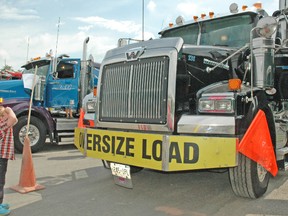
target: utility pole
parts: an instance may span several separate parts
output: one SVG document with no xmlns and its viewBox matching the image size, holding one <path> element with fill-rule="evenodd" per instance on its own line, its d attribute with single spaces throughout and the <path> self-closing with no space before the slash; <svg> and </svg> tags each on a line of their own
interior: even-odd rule
<svg viewBox="0 0 288 216">
<path fill-rule="evenodd" d="M 57 31 L 56 45 L 55 56 L 56 59 L 57 57 L 58 43 L 59 36 L 60 22 L 60 16 L 58 20 Z"/>
<path fill-rule="evenodd" d="M 144 0 L 142 0 L 142 41 L 144 41 Z"/>
</svg>

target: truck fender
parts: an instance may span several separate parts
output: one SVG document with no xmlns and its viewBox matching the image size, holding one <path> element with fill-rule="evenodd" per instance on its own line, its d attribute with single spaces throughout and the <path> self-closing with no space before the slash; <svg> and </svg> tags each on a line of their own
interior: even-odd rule
<svg viewBox="0 0 288 216">
<path fill-rule="evenodd" d="M 51 133 L 55 130 L 55 126 L 54 121 L 49 112 L 49 111 L 44 108 L 40 106 L 32 106 L 31 109 L 31 116 L 34 116 L 40 119 L 44 123 L 46 127 L 48 132 Z M 17 104 L 16 105 L 11 107 L 15 113 L 17 117 L 18 118 L 22 116 L 28 116 L 29 108 L 29 101 Z"/>
<path fill-rule="evenodd" d="M 50 142 L 52 142 L 52 135 L 55 128 L 54 121 L 49 112 L 44 108 L 40 106 L 32 106 L 31 109 L 31 114 L 29 132 L 31 150 L 33 153 L 40 151 L 43 147 L 46 141 L 46 135 L 49 134 Z M 21 103 L 17 104 L 11 107 L 14 111 L 18 119 L 18 123 L 14 127 L 14 142 L 15 148 L 18 152 L 22 152 L 23 148 L 24 140 L 25 135 L 26 137 L 26 131 L 25 133 L 28 118 L 29 108 L 29 102 L 28 101 Z"/>
<path fill-rule="evenodd" d="M 245 120 L 245 130 L 247 130 L 251 123 L 254 118 L 260 109 L 264 112 L 266 117 L 269 129 L 272 142 L 275 151 L 276 145 L 276 131 L 274 121 L 274 117 L 272 112 L 268 104 L 268 101 L 266 95 L 264 91 L 260 91 L 255 93 L 254 94 L 254 103 L 252 102 L 249 107 Z"/>
</svg>

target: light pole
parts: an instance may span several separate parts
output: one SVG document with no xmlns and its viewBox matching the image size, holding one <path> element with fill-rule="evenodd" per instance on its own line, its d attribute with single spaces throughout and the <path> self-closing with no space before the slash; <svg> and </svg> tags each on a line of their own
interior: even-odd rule
<svg viewBox="0 0 288 216">
<path fill-rule="evenodd" d="M 142 0 L 142 41 L 144 41 L 144 0 Z"/>
</svg>

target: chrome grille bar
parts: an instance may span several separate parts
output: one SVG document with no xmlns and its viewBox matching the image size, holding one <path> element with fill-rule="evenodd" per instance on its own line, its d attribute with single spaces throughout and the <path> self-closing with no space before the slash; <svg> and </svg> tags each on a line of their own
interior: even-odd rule
<svg viewBox="0 0 288 216">
<path fill-rule="evenodd" d="M 169 57 L 158 57 L 143 59 L 126 63 L 123 62 L 104 66 L 103 68 L 101 84 L 100 107 L 99 117 L 100 121 L 139 123 L 158 123 L 163 124 L 166 122 L 167 92 L 166 88 L 168 81 L 168 69 Z"/>
</svg>

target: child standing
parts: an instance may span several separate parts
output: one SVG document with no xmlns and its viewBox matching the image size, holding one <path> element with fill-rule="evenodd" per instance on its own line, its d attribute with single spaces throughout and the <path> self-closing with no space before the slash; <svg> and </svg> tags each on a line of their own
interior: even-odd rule
<svg viewBox="0 0 288 216">
<path fill-rule="evenodd" d="M 3 106 L 0 106 L 0 216 L 7 215 L 10 213 L 9 206 L 9 204 L 5 204 L 3 203 L 4 195 L 4 191 L 5 179 L 7 170 L 8 160 L 14 160 L 15 158 L 14 149 L 13 128 L 13 127 L 17 122 L 18 121 L 16 116 L 12 109 L 8 107 L 4 108 Z"/>
</svg>

